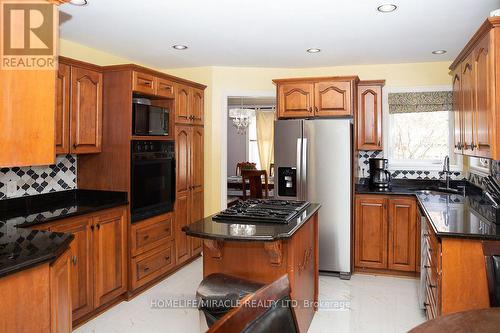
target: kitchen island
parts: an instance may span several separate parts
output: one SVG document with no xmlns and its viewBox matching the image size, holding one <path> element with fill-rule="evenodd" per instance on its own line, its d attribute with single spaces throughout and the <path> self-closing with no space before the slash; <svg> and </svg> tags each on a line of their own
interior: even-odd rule
<svg viewBox="0 0 500 333">
<path fill-rule="evenodd" d="M 203 244 L 203 273 L 204 277 L 214 273 L 221 273 L 254 281 L 268 284 L 285 274 L 289 277 L 291 288 L 291 299 L 298 301 L 298 307 L 295 309 L 300 332 L 306 332 L 317 308 L 318 294 L 318 211 L 321 205 L 311 204 L 298 216 L 286 223 L 248 223 L 221 221 L 216 221 L 209 217 L 189 225 L 183 228 L 187 235 L 204 239 Z"/>
</svg>

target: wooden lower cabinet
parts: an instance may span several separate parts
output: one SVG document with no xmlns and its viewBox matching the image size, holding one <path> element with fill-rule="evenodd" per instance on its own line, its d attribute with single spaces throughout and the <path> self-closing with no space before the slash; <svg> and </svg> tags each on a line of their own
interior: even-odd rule
<svg viewBox="0 0 500 333">
<path fill-rule="evenodd" d="M 174 235 L 174 217 L 173 213 L 168 213 L 157 216 L 132 224 L 131 229 L 130 290 L 132 293 L 147 284 L 164 275 L 175 268 L 177 263 Z"/>
<path fill-rule="evenodd" d="M 92 252 L 92 230 L 91 232 L 92 216 L 86 217 L 79 217 L 65 223 L 57 224 L 49 229 L 55 232 L 72 233 L 75 237 L 70 247 L 70 255 L 71 267 L 70 271 L 71 277 L 71 293 L 73 316 L 75 321 L 93 310 L 93 298 L 94 282 Z"/>
<path fill-rule="evenodd" d="M 356 202 L 355 243 L 355 267 L 376 268 L 383 269 L 387 268 L 387 214 L 387 199 L 381 196 L 356 196 Z"/>
<path fill-rule="evenodd" d="M 391 196 L 374 194 L 376 195 L 356 195 L 355 204 L 355 270 L 375 270 L 413 273 L 417 271 L 417 245 L 420 241 L 420 233 L 417 229 L 417 204 L 415 199 L 409 196 Z"/>
<path fill-rule="evenodd" d="M 68 333 L 72 332 L 72 296 L 71 291 L 72 287 L 71 280 L 71 272 L 70 261 L 71 255 L 70 251 L 67 251 L 57 259 L 50 267 L 50 286 L 51 308 L 51 333 Z"/>
<path fill-rule="evenodd" d="M 416 227 L 417 204 L 415 199 L 409 197 L 407 198 L 399 198 L 389 199 L 389 209 L 388 220 L 389 224 L 388 233 L 388 270 L 407 271 L 411 272 L 416 271 L 416 236 L 418 232 Z"/>
<path fill-rule="evenodd" d="M 95 213 L 57 221 L 47 225 L 41 225 L 37 229 L 57 232 L 72 233 L 75 237 L 68 252 L 71 289 L 72 317 L 74 324 L 86 319 L 99 307 L 116 299 L 127 291 L 128 287 L 127 260 L 128 247 L 127 242 L 128 236 L 127 208 L 124 206 Z"/>
<path fill-rule="evenodd" d="M 425 306 L 428 319 L 432 319 L 438 316 L 469 310 L 489 308 L 489 298 L 484 258 L 481 241 L 477 240 L 453 238 L 438 238 L 435 234 L 431 225 L 428 221 L 425 234 L 427 251 L 423 254 L 426 258 L 425 266 L 426 272 L 426 297 Z"/>
<path fill-rule="evenodd" d="M 70 254 L 67 250 L 53 262 L 43 264 L 0 278 L 0 289 L 2 293 L 2 298 L 0 302 L 0 332 L 31 333 L 68 333 L 72 331 L 70 283 Z"/>
<path fill-rule="evenodd" d="M 97 307 L 114 299 L 127 291 L 127 221 L 123 210 L 113 210 L 108 213 L 98 215 L 93 219 L 94 231 L 93 244 L 95 272 L 94 305 Z"/>
</svg>

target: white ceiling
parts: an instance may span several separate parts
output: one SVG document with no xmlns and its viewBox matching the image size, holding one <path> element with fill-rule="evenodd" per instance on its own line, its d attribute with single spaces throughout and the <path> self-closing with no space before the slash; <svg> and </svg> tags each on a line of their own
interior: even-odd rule
<svg viewBox="0 0 500 333">
<path fill-rule="evenodd" d="M 149 65 L 161 68 L 204 66 L 306 67 L 452 60 L 491 11 L 500 7 L 500 0 L 176 0 L 90 0 L 87 7 L 64 5 L 61 10 L 72 17 L 61 25 L 61 37 Z M 385 14 L 376 11 L 376 7 L 384 3 L 394 3 L 399 7 L 396 12 Z M 172 49 L 173 44 L 184 44 L 189 46 L 188 50 L 180 51 Z M 305 53 L 306 48 L 322 48 L 322 53 L 314 54 Z M 430 54 L 435 49 L 446 49 L 449 53 L 439 56 Z"/>
</svg>

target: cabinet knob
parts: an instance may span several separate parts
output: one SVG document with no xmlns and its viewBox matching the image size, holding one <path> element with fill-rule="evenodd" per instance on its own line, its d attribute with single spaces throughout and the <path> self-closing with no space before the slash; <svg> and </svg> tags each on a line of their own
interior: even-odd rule
<svg viewBox="0 0 500 333">
<path fill-rule="evenodd" d="M 170 259 L 169 255 L 168 257 L 167 255 L 165 258 L 166 261 L 169 261 Z"/>
<path fill-rule="evenodd" d="M 149 235 L 145 235 L 143 238 L 143 240 L 145 240 L 149 239 Z"/>
<path fill-rule="evenodd" d="M 72 264 L 76 266 L 77 264 L 77 256 L 72 256 L 71 260 Z"/>
<path fill-rule="evenodd" d="M 379 140 L 377 145 L 380 147 L 381 145 L 381 141 Z"/>
<path fill-rule="evenodd" d="M 478 147 L 476 146 L 478 145 L 474 144 L 474 143 L 473 141 L 470 146 L 472 151 L 473 150 Z"/>
<path fill-rule="evenodd" d="M 92 226 L 90 227 L 93 232 L 95 228 L 95 226 L 94 225 L 90 225 Z"/>
<path fill-rule="evenodd" d="M 100 229 L 100 224 L 97 224 L 97 227 L 99 231 Z"/>
</svg>

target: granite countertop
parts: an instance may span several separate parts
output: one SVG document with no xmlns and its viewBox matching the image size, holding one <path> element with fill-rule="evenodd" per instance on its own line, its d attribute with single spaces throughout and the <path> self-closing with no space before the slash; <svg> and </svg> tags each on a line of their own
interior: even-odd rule
<svg viewBox="0 0 500 333">
<path fill-rule="evenodd" d="M 67 249 L 74 236 L 69 234 L 35 230 L 30 229 L 30 226 L 37 225 L 118 206 L 128 204 L 127 193 L 122 192 L 85 190 L 72 190 L 4 200 L 0 200 L 0 277 L 20 271 L 55 259 Z"/>
<path fill-rule="evenodd" d="M 233 223 L 229 221 L 214 221 L 211 216 L 204 219 L 184 227 L 183 230 L 189 236 L 208 239 L 240 241 L 272 241 L 289 238 L 317 212 L 321 206 L 313 203 L 297 217 L 285 224 L 277 223 L 264 223 L 254 224 L 237 222 Z"/>
<path fill-rule="evenodd" d="M 471 184 L 466 185 L 467 190 L 465 195 L 447 193 L 431 190 L 425 193 L 419 190 L 436 188 L 443 185 L 436 181 L 420 181 L 410 180 L 406 183 L 400 180 L 391 187 L 390 191 L 380 191 L 372 190 L 366 185 L 356 185 L 356 194 L 365 194 L 404 195 L 416 196 L 419 206 L 421 210 L 429 221 L 436 235 L 441 238 L 446 237 L 463 238 L 483 240 L 500 240 L 500 220 L 500 211 L 494 208 L 492 203 L 485 197 L 480 189 Z M 452 187 L 459 185 L 464 185 L 464 182 L 452 182 Z"/>
</svg>

